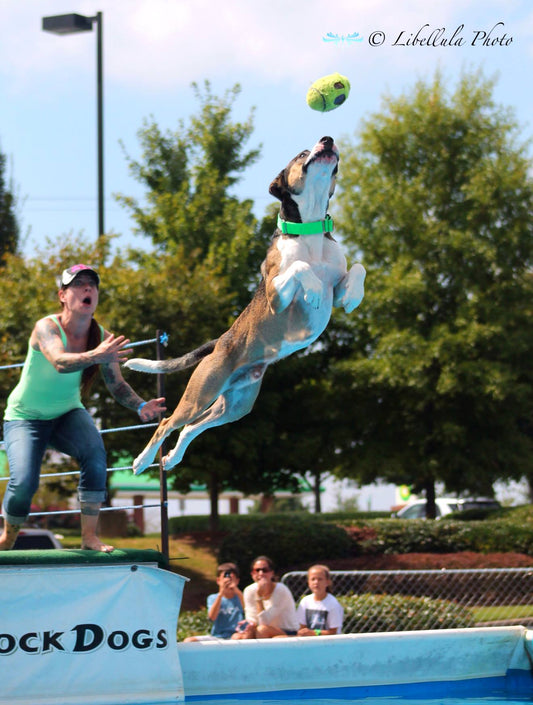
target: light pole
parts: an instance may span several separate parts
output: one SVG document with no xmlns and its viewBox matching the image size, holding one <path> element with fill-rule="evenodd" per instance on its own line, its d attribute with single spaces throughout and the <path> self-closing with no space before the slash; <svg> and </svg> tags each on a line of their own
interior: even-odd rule
<svg viewBox="0 0 533 705">
<path fill-rule="evenodd" d="M 96 23 L 97 33 L 97 129 L 98 197 L 98 237 L 104 234 L 104 161 L 103 138 L 103 62 L 102 33 L 103 25 L 101 12 L 97 12 L 96 16 L 90 17 L 77 14 L 67 14 L 42 18 L 42 30 L 61 35 L 89 31 L 93 30 L 93 24 Z"/>
</svg>

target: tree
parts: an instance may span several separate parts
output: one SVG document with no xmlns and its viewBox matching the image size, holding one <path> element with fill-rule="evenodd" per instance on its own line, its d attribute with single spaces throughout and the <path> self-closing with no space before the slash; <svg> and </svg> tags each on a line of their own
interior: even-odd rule
<svg viewBox="0 0 533 705">
<path fill-rule="evenodd" d="M 15 214 L 15 210 L 16 200 L 12 188 L 8 188 L 6 184 L 5 172 L 6 168 L 6 157 L 0 151 L 0 266 L 2 262 L 2 256 L 6 253 L 15 253 L 18 247 L 19 235 L 19 228 Z"/>
<path fill-rule="evenodd" d="M 129 159 L 130 172 L 147 188 L 144 203 L 121 195 L 118 199 L 132 211 L 138 232 L 150 237 L 156 249 L 154 254 L 138 254 L 138 262 L 143 271 L 160 269 L 162 262 L 169 261 L 180 273 L 179 288 L 170 308 L 169 329 L 174 331 L 178 339 L 173 355 L 181 354 L 222 333 L 249 301 L 252 288 L 257 284 L 259 267 L 265 252 L 265 239 L 252 210 L 252 201 L 241 201 L 232 194 L 232 188 L 244 172 L 259 156 L 259 148 L 246 151 L 245 146 L 253 131 L 253 111 L 245 122 L 231 120 L 234 103 L 241 91 L 237 84 L 222 97 L 212 95 L 210 84 L 206 82 L 202 89 L 193 83 L 195 95 L 200 105 L 199 113 L 191 118 L 189 125 L 180 122 L 177 132 L 163 132 L 154 122 L 146 123 L 139 134 L 143 152 L 140 161 Z M 227 445 L 232 439 L 211 433 L 207 441 L 201 439 L 194 444 L 194 458 L 189 454 L 171 480 L 185 490 L 192 480 L 204 480 L 206 475 L 211 489 L 213 526 L 216 522 L 218 492 L 235 474 Z M 174 392 L 166 397 L 170 409 L 177 404 L 189 375 L 173 376 L 167 386 Z M 197 303 L 204 289 L 219 292 L 216 301 Z"/>
<path fill-rule="evenodd" d="M 250 272 L 255 273 L 263 255 L 263 249 L 255 237 L 257 223 L 250 200 L 239 201 L 230 191 L 245 170 L 259 158 L 259 147 L 245 152 L 245 146 L 253 131 L 253 109 L 245 122 L 236 122 L 231 119 L 235 102 L 241 91 L 238 83 L 221 98 L 212 94 L 209 82 L 204 82 L 203 92 L 197 84 L 193 84 L 195 96 L 200 105 L 199 114 L 191 117 L 189 126 L 180 121 L 177 132 L 164 132 L 153 122 L 146 122 L 138 134 L 143 149 L 140 162 L 129 158 L 129 167 L 132 175 L 147 188 L 145 203 L 125 196 L 118 196 L 119 201 L 133 213 L 137 233 L 150 237 L 158 252 L 177 253 L 187 262 L 192 276 L 196 275 L 197 268 L 202 267 L 211 272 L 229 277 L 228 285 L 234 288 L 238 310 L 247 302 L 251 283 Z"/>
<path fill-rule="evenodd" d="M 518 477 L 531 470 L 532 441 L 519 424 L 531 416 L 532 292 L 527 272 L 532 266 L 533 247 L 531 163 L 512 112 L 493 103 L 494 82 L 477 73 L 463 75 L 450 96 L 439 73 L 430 83 L 418 82 L 410 94 L 385 98 L 382 111 L 365 120 L 357 144 L 344 144 L 339 223 L 347 243 L 361 255 L 368 271 L 367 290 L 354 343 L 354 358 L 337 371 L 352 378 L 345 408 L 356 408 L 351 439 L 344 439 L 343 470 L 365 481 L 381 478 L 426 490 L 430 514 L 434 516 L 434 484 L 443 480 L 448 490 L 492 494 L 492 483 L 499 478 Z"/>
</svg>

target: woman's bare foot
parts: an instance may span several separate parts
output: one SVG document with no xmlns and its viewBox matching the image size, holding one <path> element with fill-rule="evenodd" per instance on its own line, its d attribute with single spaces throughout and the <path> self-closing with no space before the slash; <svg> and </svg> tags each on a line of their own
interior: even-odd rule
<svg viewBox="0 0 533 705">
<path fill-rule="evenodd" d="M 87 539 L 83 540 L 81 546 L 82 550 L 93 550 L 102 552 L 109 553 L 113 551 L 115 547 L 104 543 L 99 540 L 95 535 L 94 537 Z"/>
<path fill-rule="evenodd" d="M 100 504 L 81 502 L 81 549 L 92 550 L 109 553 L 115 550 L 113 546 L 102 543 L 97 536 L 97 531 L 98 517 L 100 508 Z"/>
<path fill-rule="evenodd" d="M 16 541 L 19 532 L 21 527 L 20 525 L 13 525 L 8 523 L 4 521 L 4 527 L 1 535 L 0 536 L 0 551 L 8 550 L 12 549 Z"/>
</svg>

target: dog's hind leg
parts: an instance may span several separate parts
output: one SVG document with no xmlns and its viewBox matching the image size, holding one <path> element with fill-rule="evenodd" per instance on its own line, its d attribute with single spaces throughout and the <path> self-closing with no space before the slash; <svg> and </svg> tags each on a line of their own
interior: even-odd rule
<svg viewBox="0 0 533 705">
<path fill-rule="evenodd" d="M 225 382 L 229 377 L 232 371 L 232 364 L 226 357 L 209 355 L 202 360 L 192 375 L 185 391 L 177 407 L 170 417 L 164 419 L 159 425 L 146 447 L 134 461 L 133 470 L 136 475 L 142 473 L 154 460 L 157 452 L 164 441 L 172 432 L 188 424 L 194 423 L 209 408 L 222 392 Z"/>
<path fill-rule="evenodd" d="M 166 471 L 180 463 L 190 443 L 205 430 L 236 421 L 250 412 L 259 393 L 262 381 L 262 374 L 260 379 L 246 386 L 232 387 L 217 398 L 213 405 L 202 414 L 194 423 L 188 424 L 181 431 L 177 444 L 162 460 Z"/>
<path fill-rule="evenodd" d="M 162 420 L 149 442 L 142 452 L 135 459 L 133 463 L 133 471 L 135 475 L 139 475 L 152 464 L 160 447 L 166 438 L 175 429 L 171 421 L 172 417 L 169 417 Z"/>
</svg>

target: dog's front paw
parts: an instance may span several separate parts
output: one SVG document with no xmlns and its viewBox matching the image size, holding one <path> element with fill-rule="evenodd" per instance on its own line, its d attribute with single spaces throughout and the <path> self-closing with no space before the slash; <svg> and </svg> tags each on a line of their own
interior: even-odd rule
<svg viewBox="0 0 533 705">
<path fill-rule="evenodd" d="M 134 475 L 139 475 L 146 470 L 150 463 L 149 459 L 144 452 L 137 456 L 134 461 L 132 467 Z"/>
<path fill-rule="evenodd" d="M 168 471 L 180 462 L 183 456 L 184 455 L 177 452 L 175 447 L 172 451 L 162 458 L 162 464 L 165 471 Z"/>
<path fill-rule="evenodd" d="M 309 289 L 304 292 L 304 300 L 311 306 L 316 309 L 320 308 L 322 300 L 322 290 Z"/>
<path fill-rule="evenodd" d="M 348 274 L 348 278 L 346 284 L 346 289 L 340 303 L 344 308 L 346 313 L 350 313 L 360 305 L 364 297 L 364 283 L 366 275 L 366 270 L 362 265 L 357 263 L 353 266 Z"/>
<path fill-rule="evenodd" d="M 133 463 L 132 467 L 134 475 L 139 475 L 146 469 L 139 460 L 139 458 L 136 458 Z"/>
</svg>

